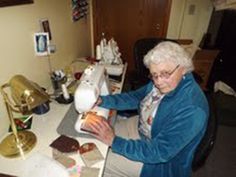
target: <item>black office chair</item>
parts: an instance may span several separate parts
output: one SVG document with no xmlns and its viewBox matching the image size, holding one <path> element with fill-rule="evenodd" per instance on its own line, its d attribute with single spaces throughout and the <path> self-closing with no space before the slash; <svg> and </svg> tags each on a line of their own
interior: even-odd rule
<svg viewBox="0 0 236 177">
<path fill-rule="evenodd" d="M 147 68 L 144 66 L 143 61 L 144 56 L 148 53 L 147 52 L 153 48 L 159 43 L 163 41 L 170 41 L 177 42 L 177 41 L 169 39 L 163 38 L 159 38 L 152 37 L 148 38 L 143 38 L 136 41 L 133 48 L 134 56 L 135 70 L 130 73 L 129 78 L 130 89 L 133 90 L 134 90 L 146 84 L 149 80 L 148 76 L 149 72 Z"/>
<path fill-rule="evenodd" d="M 212 150 L 215 144 L 217 132 L 218 124 L 216 113 L 215 106 L 214 96 L 213 93 L 205 92 L 206 96 L 208 100 L 210 111 L 209 120 L 208 118 L 208 123 L 205 134 L 204 135 L 195 152 L 192 164 L 192 169 L 193 171 L 197 171 L 198 169 L 204 165 Z"/>
</svg>

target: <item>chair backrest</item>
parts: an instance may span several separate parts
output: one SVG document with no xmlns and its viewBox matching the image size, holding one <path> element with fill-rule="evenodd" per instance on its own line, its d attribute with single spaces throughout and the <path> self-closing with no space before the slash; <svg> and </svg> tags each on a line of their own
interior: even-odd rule
<svg viewBox="0 0 236 177">
<path fill-rule="evenodd" d="M 150 37 L 148 38 L 142 38 L 138 40 L 135 42 L 133 50 L 134 54 L 134 58 L 135 70 L 130 73 L 129 79 L 130 89 L 133 90 L 134 90 L 144 85 L 149 82 L 149 77 L 148 79 L 149 71 L 144 65 L 143 60 L 143 59 L 147 52 L 153 48 L 159 43 L 163 41 L 170 41 L 179 43 L 177 42 L 179 41 L 163 38 Z"/>
<path fill-rule="evenodd" d="M 206 160 L 210 154 L 215 144 L 217 132 L 217 126 L 218 126 L 216 113 L 215 106 L 214 98 L 212 94 L 208 93 L 206 93 L 206 96 L 208 100 L 210 111 L 209 120 L 208 118 L 208 123 L 205 134 L 204 135 L 195 152 L 192 164 L 192 170 L 195 171 L 197 170 L 204 165 Z"/>
<path fill-rule="evenodd" d="M 159 38 L 152 37 L 148 38 L 142 38 L 138 40 L 135 42 L 133 50 L 134 54 L 134 59 L 135 67 L 137 74 L 140 79 L 148 80 L 148 76 L 149 72 L 147 68 L 144 66 L 143 59 L 147 52 L 153 48 L 159 43 L 163 41 L 171 41 L 176 42 L 178 41 L 164 38 Z"/>
</svg>

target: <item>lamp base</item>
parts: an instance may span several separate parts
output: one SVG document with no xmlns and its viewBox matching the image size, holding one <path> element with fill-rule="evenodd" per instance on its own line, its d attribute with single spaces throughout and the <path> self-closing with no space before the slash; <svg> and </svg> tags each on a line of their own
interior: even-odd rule
<svg viewBox="0 0 236 177">
<path fill-rule="evenodd" d="M 15 158 L 23 155 L 31 151 L 34 147 L 36 145 L 37 139 L 35 134 L 29 131 L 20 131 L 16 134 L 18 134 L 18 137 L 19 141 L 17 142 L 15 137 L 14 134 L 11 134 L 6 137 L 0 144 L 0 154 L 8 158 Z"/>
</svg>

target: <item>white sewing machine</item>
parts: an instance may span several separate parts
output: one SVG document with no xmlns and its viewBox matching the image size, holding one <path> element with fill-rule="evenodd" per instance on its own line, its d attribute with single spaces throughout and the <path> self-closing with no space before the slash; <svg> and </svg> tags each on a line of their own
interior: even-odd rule
<svg viewBox="0 0 236 177">
<path fill-rule="evenodd" d="M 83 123 L 84 119 L 82 119 L 84 114 L 89 111 L 92 111 L 97 113 L 97 115 L 100 115 L 106 118 L 108 118 L 109 110 L 97 106 L 93 107 L 100 95 L 106 95 L 110 93 L 110 91 L 108 83 L 108 76 L 106 75 L 106 71 L 104 66 L 100 65 L 89 65 L 85 70 L 83 74 L 80 79 L 81 81 L 76 90 L 74 95 L 75 105 L 76 110 L 80 113 L 77 120 L 75 124 L 75 130 L 80 133 L 88 133 L 88 132 L 81 130 L 81 124 Z"/>
</svg>

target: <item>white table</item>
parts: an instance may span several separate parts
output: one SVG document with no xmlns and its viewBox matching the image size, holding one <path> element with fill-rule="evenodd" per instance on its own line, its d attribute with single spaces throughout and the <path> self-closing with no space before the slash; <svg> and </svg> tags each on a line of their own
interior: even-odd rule
<svg viewBox="0 0 236 177">
<path fill-rule="evenodd" d="M 68 110 L 71 104 L 67 105 L 60 104 L 56 102 L 52 102 L 50 105 L 50 111 L 45 114 L 41 115 L 33 115 L 33 120 L 31 130 L 37 137 L 37 143 L 33 150 L 27 154 L 26 153 L 25 159 L 27 159 L 31 156 L 38 153 L 45 155 L 52 158 L 52 149 L 49 145 L 57 138 L 60 136 L 56 130 L 61 121 Z M 18 158 L 11 159 L 0 156 L 0 173 L 5 173 L 7 174 L 19 176 L 24 173 L 25 168 L 23 168 L 25 160 L 20 157 Z M 107 154 L 109 147 L 103 143 L 93 138 L 88 138 L 74 137 L 80 142 L 78 143 L 83 144 L 87 142 L 91 142 L 95 143 L 105 159 L 106 159 Z M 120 93 L 123 86 L 126 71 L 127 67 L 127 64 L 125 64 L 124 72 L 120 83 L 116 83 L 117 88 L 114 93 Z M 102 176 L 104 168 L 105 160 L 99 162 L 92 166 L 100 169 L 99 176 L 100 177 Z M 75 160 L 77 165 L 85 166 L 79 154 L 69 156 Z M 1 141 L 5 136 L 0 138 Z"/>
</svg>

